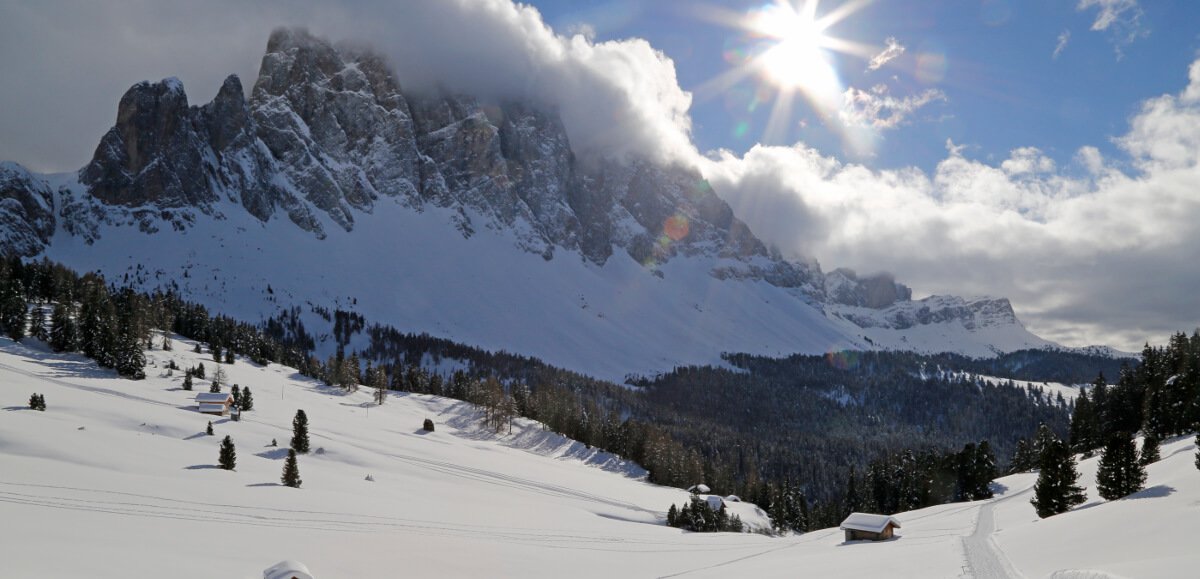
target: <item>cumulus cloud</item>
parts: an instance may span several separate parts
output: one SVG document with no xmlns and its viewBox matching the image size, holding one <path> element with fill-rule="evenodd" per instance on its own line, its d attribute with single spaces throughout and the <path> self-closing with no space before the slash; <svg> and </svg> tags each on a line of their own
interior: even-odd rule
<svg viewBox="0 0 1200 579">
<path fill-rule="evenodd" d="M 1070 30 L 1064 30 L 1058 37 L 1056 46 L 1053 52 L 1053 58 L 1057 59 L 1066 48 L 1071 36 Z"/>
<path fill-rule="evenodd" d="M 845 125 L 853 127 L 869 127 L 875 129 L 890 129 L 898 127 L 911 117 L 916 111 L 933 102 L 946 101 L 945 93 L 937 89 L 928 89 L 917 94 L 903 97 L 892 96 L 888 87 L 879 83 L 867 91 L 850 86 L 843 94 L 843 105 L 839 113 L 839 118 Z"/>
<path fill-rule="evenodd" d="M 895 37 L 888 37 L 885 41 L 885 49 L 872 57 L 869 61 L 867 71 L 872 71 L 877 70 L 889 62 L 901 56 L 905 52 L 906 47 L 900 44 Z"/>
<path fill-rule="evenodd" d="M 1071 344 L 1108 343 L 1131 349 L 1200 323 L 1195 292 L 1200 280 L 1194 257 L 1200 254 L 1200 199 L 1194 184 L 1200 181 L 1200 63 L 1192 64 L 1189 85 L 1180 93 L 1147 100 L 1131 120 L 1128 132 L 1116 140 L 1134 169 L 1129 174 L 1108 163 L 1094 146 L 1080 149 L 1075 160 L 1087 170 L 1082 178 L 1058 167 L 1037 148 L 1018 148 L 996 166 L 966 157 L 962 147 L 948 143 L 949 153 L 930 174 L 913 168 L 878 171 L 832 158 L 805 146 L 756 147 L 740 157 L 725 151 L 708 160 L 703 168 L 712 185 L 759 234 L 796 258 L 819 257 L 823 263 L 869 271 L 889 270 L 920 292 L 1004 295 L 1012 298 L 1031 331 Z"/>
<path fill-rule="evenodd" d="M 1083 12 L 1094 8 L 1098 9 L 1094 20 L 1091 26 L 1091 30 L 1101 32 L 1108 32 L 1118 58 L 1123 57 L 1123 49 L 1138 39 L 1150 34 L 1142 21 L 1143 12 L 1137 0 L 1079 0 L 1076 9 Z"/>
<path fill-rule="evenodd" d="M 249 4 L 236 0 L 213 0 L 200 4 L 123 0 L 103 3 L 69 0 L 63 6 L 0 1 L 0 76 L 9 79 L 38 78 L 36 83 L 9 82 L 0 94 L 0 107 L 23 112 L 0 117 L 0 158 L 24 161 L 39 170 L 74 170 L 86 162 L 96 141 L 113 121 L 117 100 L 128 87 L 141 80 L 180 76 L 193 103 L 210 100 L 227 74 L 237 72 L 250 87 L 270 31 L 277 26 L 303 26 L 334 41 L 366 42 L 388 57 L 405 87 L 422 89 L 438 86 L 487 98 L 536 99 L 559 110 L 578 154 L 641 155 L 672 162 L 695 155 L 690 138 L 690 94 L 680 88 L 672 61 L 641 38 L 597 43 L 582 29 L 571 35 L 559 34 L 546 25 L 537 9 L 507 0 L 447 0 L 399 3 L 383 0 L 349 0 L 335 5 L 317 0 L 264 0 Z"/>
</svg>

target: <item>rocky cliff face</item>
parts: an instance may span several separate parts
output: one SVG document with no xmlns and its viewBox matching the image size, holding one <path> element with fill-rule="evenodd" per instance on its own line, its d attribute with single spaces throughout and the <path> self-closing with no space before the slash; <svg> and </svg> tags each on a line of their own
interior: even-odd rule
<svg viewBox="0 0 1200 579">
<path fill-rule="evenodd" d="M 865 327 L 882 323 L 898 328 L 954 320 L 977 325 L 981 306 L 946 302 L 910 307 L 911 291 L 887 275 L 860 278 L 848 269 L 824 275 L 815 264 L 790 263 L 770 253 L 693 168 L 666 166 L 635 160 L 576 159 L 561 121 L 551 108 L 528 102 L 482 102 L 467 95 L 406 93 L 382 58 L 367 51 L 336 47 L 299 29 L 273 32 L 248 100 L 240 79 L 230 76 L 210 103 L 193 107 L 178 79 L 137 83 L 120 99 L 115 126 L 104 135 L 90 163 L 78 172 L 78 182 L 60 187 L 13 164 L 0 165 L 0 251 L 27 256 L 40 254 L 58 230 L 90 243 L 101 235 L 102 225 L 133 225 L 145 232 L 193 227 L 198 219 L 224 220 L 227 212 L 243 210 L 263 223 L 282 217 L 322 240 L 332 227 L 351 232 L 382 203 L 395 203 L 419 213 L 429 206 L 450 209 L 459 232 L 468 238 L 483 228 L 507 231 L 521 249 L 550 260 L 567 253 L 601 267 L 620 251 L 652 270 L 682 256 L 712 259 L 711 275 L 719 279 L 753 280 L 799 291 L 798 297 L 814 304 L 851 308 L 837 315 Z M 887 311 L 886 317 L 860 315 L 855 308 Z M 1012 311 L 1000 302 L 984 309 Z"/>
</svg>

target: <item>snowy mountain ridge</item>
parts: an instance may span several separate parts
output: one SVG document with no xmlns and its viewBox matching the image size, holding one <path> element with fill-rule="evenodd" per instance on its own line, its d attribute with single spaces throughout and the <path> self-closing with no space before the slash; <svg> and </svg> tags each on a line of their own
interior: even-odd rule
<svg viewBox="0 0 1200 579">
<path fill-rule="evenodd" d="M 913 301 L 911 291 L 888 275 L 860 276 L 843 268 L 824 274 L 817 264 L 785 261 L 756 238 L 693 168 L 655 165 L 642 160 L 576 159 L 556 113 L 535 103 L 486 103 L 468 96 L 406 94 L 381 57 L 363 50 L 336 47 L 301 30 L 280 29 L 272 34 L 249 100 L 237 76 L 229 77 L 211 103 L 192 107 L 178 79 L 134 84 L 119 102 L 116 124 L 102 139 L 91 162 L 76 174 L 40 176 L 10 162 L 0 166 L 0 252 L 49 257 L 82 271 L 100 270 L 111 277 L 131 274 L 143 289 L 175 288 L 187 297 L 252 320 L 293 304 L 352 305 L 371 320 L 489 348 L 515 351 L 606 378 L 661 371 L 678 365 L 718 363 L 721 352 L 822 353 L 834 349 L 896 349 L 987 356 L 1014 350 L 1055 346 L 1025 330 L 1006 299 L 934 297 Z"/>
</svg>

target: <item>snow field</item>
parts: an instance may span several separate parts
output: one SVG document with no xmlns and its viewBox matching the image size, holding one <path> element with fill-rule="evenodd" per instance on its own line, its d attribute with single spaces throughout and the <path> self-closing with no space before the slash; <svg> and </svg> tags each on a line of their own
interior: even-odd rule
<svg viewBox="0 0 1200 579">
<path fill-rule="evenodd" d="M 639 467 L 518 420 L 511 435 L 482 430 L 469 404 L 431 396 L 394 393 L 382 407 L 371 406 L 368 388 L 350 395 L 316 384 L 279 365 L 260 367 L 243 360 L 223 366 L 231 382 L 252 388 L 256 407 L 241 422 L 214 419 L 215 437 L 203 434 L 209 417 L 196 413 L 192 393 L 181 391 L 182 371 L 166 376 L 164 366 L 171 357 L 183 368 L 204 362 L 210 381 L 216 365 L 209 356 L 191 353 L 192 342 L 176 338 L 174 352 L 149 351 L 148 380 L 122 381 L 79 356 L 50 354 L 37 343 L 19 344 L 0 338 L 0 544 L 0 577 L 260 577 L 263 569 L 286 557 L 301 560 L 319 577 L 393 577 L 400 575 L 459 577 L 862 577 L 1055 577 L 1061 579 L 1124 577 L 1193 577 L 1200 558 L 1186 531 L 1200 508 L 1200 474 L 1193 465 L 1192 437 L 1164 441 L 1161 461 L 1151 466 L 1146 490 L 1113 503 L 1095 497 L 1096 457 L 1080 461 L 1079 469 L 1091 500 L 1072 512 L 1040 521 L 1029 503 L 1035 473 L 999 478 L 997 499 L 937 506 L 896 515 L 903 525 L 895 541 L 845 543 L 838 528 L 779 538 L 750 534 L 690 534 L 662 525 L 667 506 L 688 500 L 686 491 L 647 484 Z M 279 478 L 297 407 L 308 413 L 312 452 L 299 458 L 302 489 L 281 487 Z M 238 446 L 237 470 L 216 469 L 219 440 L 228 433 Z M 732 507 L 750 525 L 768 524 L 753 504 L 735 502 Z M 25 408 L 32 392 L 46 395 L 46 413 Z M 419 430 L 425 417 L 433 418 L 438 430 L 427 434 Z M 207 391 L 206 381 L 196 380 L 196 391 Z"/>
</svg>

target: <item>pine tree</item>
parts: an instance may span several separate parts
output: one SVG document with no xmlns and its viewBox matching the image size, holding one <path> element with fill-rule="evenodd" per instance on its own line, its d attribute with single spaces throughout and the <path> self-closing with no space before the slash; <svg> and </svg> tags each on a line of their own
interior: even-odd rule
<svg viewBox="0 0 1200 579">
<path fill-rule="evenodd" d="M 56 303 L 51 314 L 50 345 L 55 352 L 64 352 L 73 351 L 78 348 L 78 331 L 73 316 L 73 309 L 68 303 Z"/>
<path fill-rule="evenodd" d="M 234 384 L 231 389 L 231 393 L 233 400 L 234 405 L 239 407 L 242 399 L 242 394 L 239 385 Z"/>
<path fill-rule="evenodd" d="M 1158 438 L 1152 434 L 1146 434 L 1143 441 L 1141 450 L 1139 454 L 1139 463 L 1144 466 L 1157 462 L 1161 459 L 1160 446 L 1160 442 Z"/>
<path fill-rule="evenodd" d="M 303 454 L 309 452 L 308 420 L 305 413 L 302 409 L 297 411 L 293 421 L 293 436 L 291 442 L 291 448 L 297 452 Z"/>
<path fill-rule="evenodd" d="M 211 421 L 208 421 L 206 430 L 206 434 L 210 436 L 214 434 L 213 426 Z"/>
<path fill-rule="evenodd" d="M 192 371 L 190 369 L 186 371 L 185 370 L 185 374 L 182 386 L 183 390 L 188 391 L 194 390 L 193 389 Z"/>
<path fill-rule="evenodd" d="M 668 526 L 673 527 L 678 527 L 678 510 L 675 504 L 672 504 L 667 513 L 667 517 L 666 521 Z"/>
<path fill-rule="evenodd" d="M 45 311 L 43 307 L 37 306 L 31 312 L 29 333 L 31 337 L 45 342 L 49 342 L 49 335 L 45 317 Z"/>
<path fill-rule="evenodd" d="M 12 278 L 0 286 L 0 329 L 12 339 L 19 342 L 25 335 L 27 303 L 25 299 L 23 286 L 20 279 Z"/>
<path fill-rule="evenodd" d="M 286 486 L 294 488 L 299 488 L 302 482 L 299 475 L 296 451 L 294 448 L 288 450 L 288 454 L 281 477 L 281 482 Z"/>
<path fill-rule="evenodd" d="M 1092 451 L 1098 446 L 1094 440 L 1095 434 L 1098 429 L 1096 413 L 1086 389 L 1082 389 L 1076 401 L 1070 424 L 1070 446 L 1074 452 L 1086 454 Z"/>
<path fill-rule="evenodd" d="M 1043 458 L 1048 448 L 1052 447 L 1059 440 L 1046 424 L 1042 423 L 1039 426 L 1035 436 L 1032 448 L 1035 465 L 1039 465 L 1043 462 Z"/>
<path fill-rule="evenodd" d="M 1009 474 L 1028 472 L 1034 468 L 1036 463 L 1033 451 L 1027 438 L 1020 438 L 1017 442 L 1009 464 Z"/>
<path fill-rule="evenodd" d="M 1146 476 L 1145 468 L 1139 463 L 1135 442 L 1130 434 L 1113 435 L 1105 446 L 1099 462 L 1097 474 L 1097 487 L 1100 495 L 1107 500 L 1115 500 L 1140 490 L 1144 487 Z"/>
<path fill-rule="evenodd" d="M 224 358 L 225 363 L 232 365 L 235 361 L 235 357 L 234 353 L 232 349 L 226 349 L 225 353 Z"/>
<path fill-rule="evenodd" d="M 1078 477 L 1073 456 L 1066 443 L 1053 439 L 1045 445 L 1039 465 L 1039 475 L 1034 488 L 1035 496 L 1031 501 L 1040 517 L 1044 518 L 1065 512 L 1086 500 L 1084 489 L 1076 485 Z"/>
<path fill-rule="evenodd" d="M 226 435 L 223 440 L 220 447 L 219 464 L 220 468 L 227 470 L 233 470 L 236 465 L 236 452 L 234 444 L 230 436 Z"/>
<path fill-rule="evenodd" d="M 248 386 L 242 390 L 240 409 L 244 411 L 248 411 L 253 410 L 253 399 L 252 392 Z"/>
<path fill-rule="evenodd" d="M 849 472 L 847 483 L 847 489 L 846 493 L 844 514 L 848 516 L 851 512 L 858 512 L 862 510 L 862 502 L 859 493 L 856 478 L 856 472 L 854 467 L 852 466 Z"/>
<path fill-rule="evenodd" d="M 209 393 L 217 393 L 221 392 L 221 388 L 220 384 L 216 379 L 211 383 Z"/>
<path fill-rule="evenodd" d="M 45 402 L 44 395 L 35 393 L 30 396 L 29 402 L 29 406 L 31 410 L 45 411 L 46 407 Z"/>
<path fill-rule="evenodd" d="M 202 380 L 206 378 L 206 370 L 204 365 L 201 361 L 198 365 L 193 372 L 197 379 L 202 379 Z"/>
</svg>

